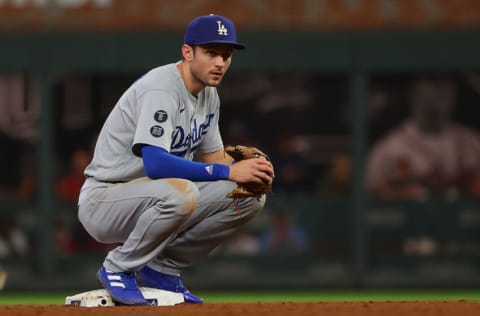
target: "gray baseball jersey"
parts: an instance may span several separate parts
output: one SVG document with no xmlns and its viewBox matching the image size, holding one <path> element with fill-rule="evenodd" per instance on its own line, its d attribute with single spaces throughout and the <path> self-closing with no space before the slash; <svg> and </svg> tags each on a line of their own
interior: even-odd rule
<svg viewBox="0 0 480 316">
<path fill-rule="evenodd" d="M 218 125 L 220 101 L 215 87 L 206 87 L 196 98 L 188 92 L 175 64 L 169 64 L 152 70 L 136 81 L 121 97 L 107 119 L 98 137 L 93 159 L 85 171 L 86 177 L 92 177 L 99 181 L 114 182 L 124 182 L 141 177 L 145 175 L 140 153 L 141 145 L 146 144 L 160 147 L 175 155 L 192 160 L 194 155 L 197 150 L 208 153 L 222 149 L 223 145 Z"/>
<path fill-rule="evenodd" d="M 177 275 L 184 268 L 204 257 L 235 231 L 239 226 L 252 218 L 263 206 L 265 199 L 248 198 L 237 202 L 242 211 L 237 211 L 231 199 L 226 198 L 226 194 L 236 187 L 236 183 L 229 181 L 192 182 L 188 180 L 171 178 L 152 180 L 145 176 L 140 151 L 142 144 L 158 146 L 177 156 L 192 159 L 196 151 L 213 152 L 223 148 L 218 126 L 219 114 L 219 97 L 214 87 L 206 87 L 196 98 L 188 92 L 175 64 L 169 64 L 152 70 L 135 82 L 121 97 L 107 119 L 98 137 L 93 159 L 85 171 L 87 178 L 80 193 L 78 218 L 85 228 L 96 240 L 106 243 L 122 242 L 122 245 L 110 251 L 103 264 L 110 271 L 135 271 L 147 264 L 155 270 Z"/>
</svg>

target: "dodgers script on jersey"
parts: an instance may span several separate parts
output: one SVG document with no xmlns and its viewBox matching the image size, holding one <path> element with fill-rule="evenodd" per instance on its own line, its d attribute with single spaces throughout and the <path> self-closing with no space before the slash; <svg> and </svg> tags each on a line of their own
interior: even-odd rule
<svg viewBox="0 0 480 316">
<path fill-rule="evenodd" d="M 117 103 L 107 119 L 99 135 L 92 162 L 86 169 L 85 173 L 86 177 L 92 177 L 99 181 L 114 182 L 123 182 L 145 176 L 140 153 L 142 145 L 146 144 L 160 147 L 175 155 L 192 160 L 194 155 L 198 151 L 207 153 L 219 150 L 223 147 L 218 125 L 220 101 L 215 87 L 207 87 L 196 97 L 188 92 L 177 68 L 177 64 L 169 64 L 151 70 L 127 89 Z"/>
</svg>

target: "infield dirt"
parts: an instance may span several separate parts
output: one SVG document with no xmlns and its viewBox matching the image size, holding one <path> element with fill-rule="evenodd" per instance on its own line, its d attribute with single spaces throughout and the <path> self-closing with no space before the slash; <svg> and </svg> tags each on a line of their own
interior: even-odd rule
<svg viewBox="0 0 480 316">
<path fill-rule="evenodd" d="M 91 315 L 114 316 L 130 316 L 137 315 L 148 316 L 152 315 L 170 316 L 202 316 L 223 315 L 262 316 L 273 315 L 278 316 L 291 315 L 299 316 L 308 315 L 331 316 L 344 316 L 360 315 L 379 316 L 402 315 L 414 316 L 419 315 L 426 316 L 430 315 L 475 316 L 480 315 L 480 302 L 464 301 L 444 301 L 392 302 L 325 302 L 305 303 L 291 302 L 269 303 L 230 303 L 226 304 L 216 303 L 208 303 L 200 305 L 180 304 L 175 306 L 161 307 L 146 306 L 138 307 L 121 306 L 109 307 L 90 307 L 92 308 L 60 305 L 0 305 L 0 316 L 44 316 L 55 315 L 84 316 Z"/>
</svg>

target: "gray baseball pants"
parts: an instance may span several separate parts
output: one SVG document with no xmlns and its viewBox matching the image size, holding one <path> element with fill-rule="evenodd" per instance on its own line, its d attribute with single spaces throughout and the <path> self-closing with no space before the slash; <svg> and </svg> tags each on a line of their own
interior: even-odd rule
<svg viewBox="0 0 480 316">
<path fill-rule="evenodd" d="M 158 271 L 178 276 L 182 268 L 188 267 L 206 256 L 236 231 L 242 225 L 249 221 L 263 208 L 265 197 L 239 199 L 236 207 L 231 199 L 226 198 L 226 194 L 235 188 L 236 184 L 230 181 L 197 182 L 181 179 L 156 179 L 142 178 L 124 183 L 113 184 L 98 182 L 90 178 L 86 180 L 80 195 L 78 218 L 88 233 L 96 240 L 103 243 L 122 243 L 122 245 L 110 251 L 103 264 L 110 271 L 136 271 L 146 265 Z"/>
</svg>

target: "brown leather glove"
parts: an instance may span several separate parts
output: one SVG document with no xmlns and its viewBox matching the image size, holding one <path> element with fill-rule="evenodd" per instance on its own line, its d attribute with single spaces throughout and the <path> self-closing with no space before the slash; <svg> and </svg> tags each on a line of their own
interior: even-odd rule
<svg viewBox="0 0 480 316">
<path fill-rule="evenodd" d="M 272 186 L 271 183 L 255 183 L 246 183 L 238 184 L 237 188 L 236 188 L 227 194 L 227 198 L 238 198 L 255 197 L 259 198 L 265 193 L 271 194 L 272 190 Z M 269 156 L 257 148 L 255 147 L 239 145 L 234 146 L 226 146 L 224 150 L 236 161 L 240 161 L 242 160 L 262 157 L 269 161 L 270 161 Z"/>
</svg>

